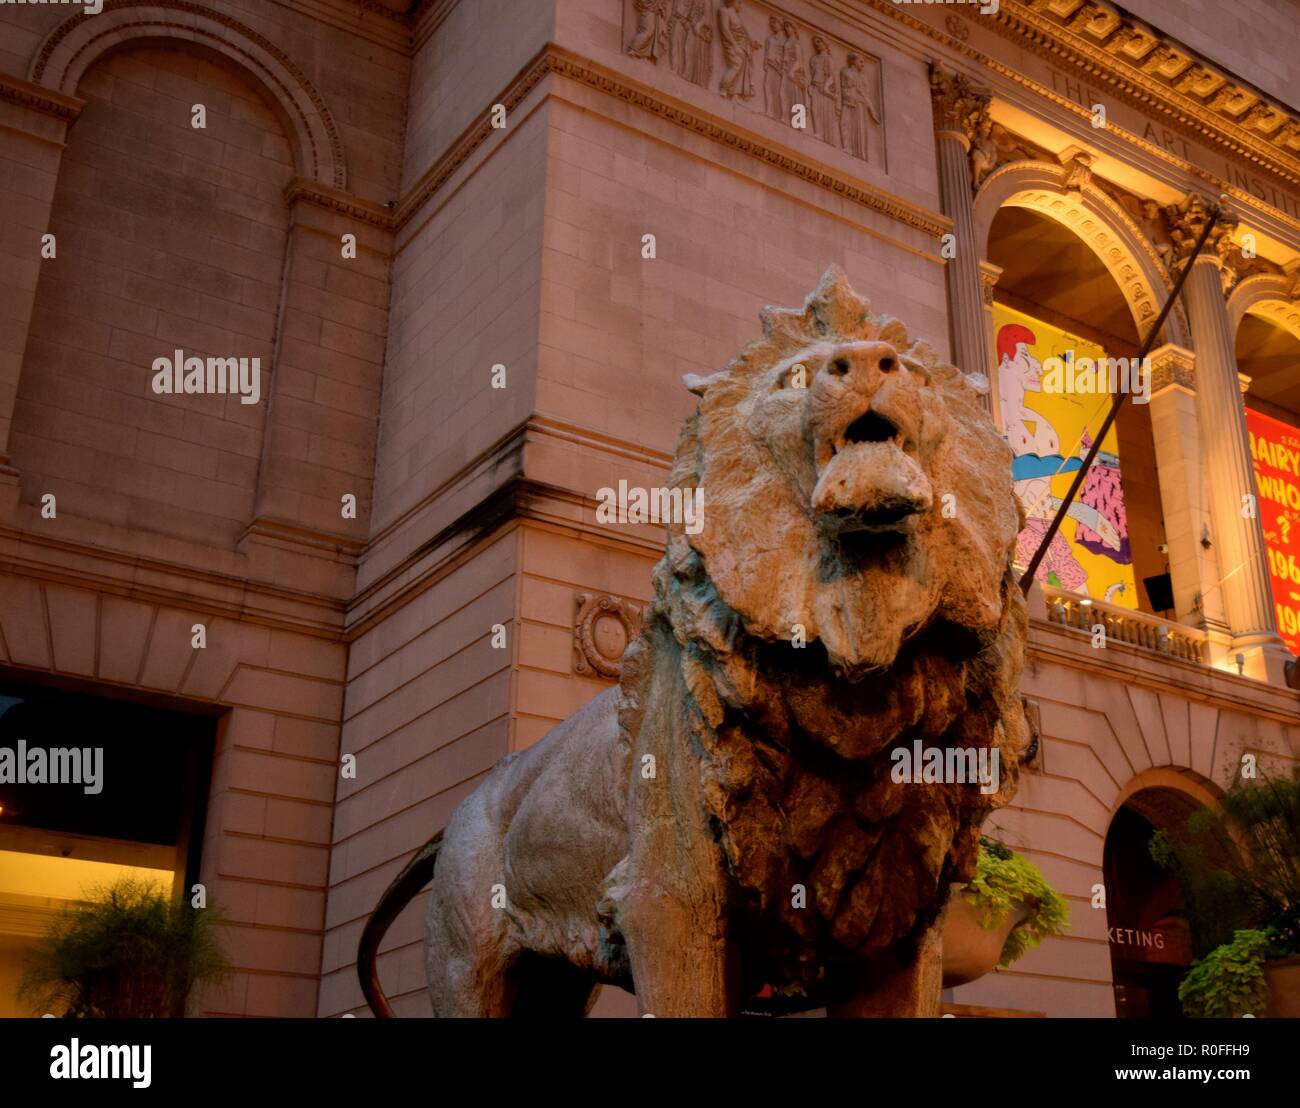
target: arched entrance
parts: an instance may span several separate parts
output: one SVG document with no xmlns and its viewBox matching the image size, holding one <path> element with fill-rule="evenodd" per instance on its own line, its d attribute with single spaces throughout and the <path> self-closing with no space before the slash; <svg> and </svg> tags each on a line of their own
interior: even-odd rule
<svg viewBox="0 0 1300 1108">
<path fill-rule="evenodd" d="M 1153 861 L 1148 847 L 1152 836 L 1161 828 L 1183 820 L 1197 805 L 1173 790 L 1149 789 L 1135 795 L 1115 813 L 1106 837 L 1103 868 L 1106 893 L 1107 926 L 1117 1018 L 1181 1018 L 1177 988 L 1192 960 L 1190 935 L 1181 892 L 1176 877 Z"/>
<path fill-rule="evenodd" d="M 1125 405 L 1037 574 L 1045 589 L 1121 607 L 1159 615 L 1173 608 L 1150 409 L 1150 378 L 1129 377 L 1131 361 L 1165 294 L 1165 274 L 1137 228 L 1112 198 L 1091 184 L 1074 196 L 1064 190 L 1064 169 L 1036 163 L 1008 166 L 990 176 L 976 203 L 977 234 L 985 237 L 989 271 L 997 275 L 991 291 L 993 381 L 1000 422 L 1014 453 L 1015 485 L 1028 519 L 1017 548 L 1017 565 L 1027 565 L 1108 413 L 1115 388 L 1134 393 L 1136 401 Z M 1124 374 L 1074 369 L 1122 361 Z M 1182 319 L 1175 314 L 1166 325 L 1165 332 L 1182 337 Z"/>
</svg>

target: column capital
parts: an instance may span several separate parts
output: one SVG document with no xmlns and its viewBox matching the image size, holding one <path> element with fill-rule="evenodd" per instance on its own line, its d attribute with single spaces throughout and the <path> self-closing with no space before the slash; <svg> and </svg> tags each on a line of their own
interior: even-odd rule
<svg viewBox="0 0 1300 1108">
<path fill-rule="evenodd" d="M 983 259 L 979 264 L 982 298 L 985 305 L 992 305 L 994 297 L 993 291 L 1003 272 L 1003 267 Z"/>
<path fill-rule="evenodd" d="M 965 137 L 968 144 L 975 134 L 978 117 L 986 112 L 990 97 L 988 90 L 976 85 L 968 78 L 940 62 L 932 62 L 930 70 L 930 87 L 936 130 L 941 133 L 956 133 Z"/>
<path fill-rule="evenodd" d="M 1167 343 L 1152 351 L 1148 356 L 1151 364 L 1151 395 L 1153 399 L 1167 389 L 1179 388 L 1194 394 L 1194 377 L 1195 357 L 1194 353 L 1173 343 Z"/>
<path fill-rule="evenodd" d="M 1190 256 L 1205 226 L 1210 218 L 1213 201 L 1200 193 L 1192 191 L 1185 196 L 1181 202 L 1164 207 L 1164 214 L 1173 243 L 1175 260 L 1181 262 Z M 1225 215 L 1221 215 L 1212 232 L 1198 260 L 1218 257 L 1217 243 L 1226 236 L 1230 238 L 1236 224 L 1235 218 Z"/>
<path fill-rule="evenodd" d="M 1248 257 L 1236 240 L 1239 222 L 1235 216 L 1222 213 L 1200 254 L 1193 260 L 1193 264 L 1213 264 L 1217 268 L 1222 292 L 1226 297 L 1240 279 L 1258 272 L 1276 272 L 1276 267 L 1256 257 Z M 1164 218 L 1174 245 L 1172 253 L 1175 265 L 1186 262 L 1208 220 L 1213 201 L 1198 192 L 1189 192 L 1182 202 L 1164 208 Z"/>
</svg>

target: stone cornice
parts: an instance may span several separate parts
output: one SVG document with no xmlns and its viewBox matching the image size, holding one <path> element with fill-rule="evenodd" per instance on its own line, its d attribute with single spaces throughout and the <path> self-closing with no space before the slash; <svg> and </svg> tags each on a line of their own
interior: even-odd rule
<svg viewBox="0 0 1300 1108">
<path fill-rule="evenodd" d="M 0 101 L 10 102 L 70 124 L 77 118 L 85 105 L 86 101 L 39 85 L 11 74 L 0 72 Z"/>
<path fill-rule="evenodd" d="M 493 102 L 503 104 L 509 114 L 547 75 L 564 78 L 608 94 L 732 149 L 742 152 L 936 238 L 951 229 L 951 221 L 937 213 L 780 146 L 695 107 L 689 106 L 625 75 L 551 44 L 543 49 Z M 415 184 L 398 205 L 396 225 L 400 230 L 493 133 L 490 104 Z"/>
<path fill-rule="evenodd" d="M 1285 688 L 1238 676 L 1205 664 L 1158 654 L 1115 639 L 1108 640 L 1107 651 L 1093 650 L 1088 637 L 1071 628 L 1035 617 L 1031 619 L 1026 649 L 1028 657 L 1040 665 L 1058 664 L 1157 692 L 1162 692 L 1222 710 L 1235 711 L 1292 725 L 1300 718 L 1300 709 L 1294 692 Z M 1028 694 L 1042 700 L 1042 692 L 1034 691 Z"/>
<path fill-rule="evenodd" d="M 141 600 L 162 606 L 201 612 L 335 641 L 340 637 L 346 600 L 257 581 L 249 578 L 137 555 L 72 540 L 63 540 L 9 527 L 0 527 L 0 573 L 91 590 L 103 594 Z"/>
<path fill-rule="evenodd" d="M 299 202 L 308 203 L 390 232 L 394 229 L 396 220 L 395 211 L 363 199 L 343 190 L 333 188 L 303 177 L 296 177 L 289 182 L 284 191 L 285 203 L 290 207 Z"/>
<path fill-rule="evenodd" d="M 1056 63 L 1067 62 L 1127 96 L 1267 169 L 1277 169 L 1293 182 L 1300 182 L 1300 115 L 1171 38 L 1103 0 L 1003 0 L 993 21 L 1001 33 Z"/>
<path fill-rule="evenodd" d="M 1300 115 L 1206 60 L 1192 50 L 1101 0 L 1001 0 L 997 14 L 979 17 L 990 29 L 1057 66 L 1073 66 L 1140 108 L 1153 110 L 1201 137 L 1291 183 L 1300 185 Z M 952 35 L 910 14 L 907 6 L 887 0 L 863 0 L 867 4 L 1007 78 L 1079 113 L 1081 108 Z M 1152 152 L 1169 157 L 1159 147 L 1151 146 Z"/>
<path fill-rule="evenodd" d="M 1103 50 L 1093 50 L 1090 54 L 1058 37 L 1050 20 L 1038 19 L 1033 37 L 1007 20 L 1029 11 L 1029 5 L 1019 0 L 1003 0 L 999 16 L 980 16 L 995 32 L 1036 53 L 1054 65 L 1072 64 L 1089 73 L 1097 73 L 1096 66 L 1105 66 L 1107 85 L 1140 109 L 1151 106 L 1169 118 L 1179 119 L 1195 102 L 1185 97 L 1181 106 L 1170 102 L 1161 90 L 1163 86 L 1141 73 L 1140 67 L 1131 67 L 1143 79 L 1143 87 L 1129 95 L 1123 82 L 1115 79 L 1119 62 Z M 961 56 L 1081 120 L 1089 120 L 1090 112 L 1072 100 L 968 44 L 965 37 L 958 37 L 913 15 L 907 5 L 899 5 L 890 0 L 859 0 L 859 2 L 943 46 L 951 54 Z M 1248 209 L 1264 208 L 1300 238 L 1300 219 L 1234 185 L 1221 176 L 1177 156 L 1140 135 L 1112 124 L 1110 129 L 1126 145 L 1153 159 L 1211 183 L 1217 191 L 1234 197 Z M 1256 164 L 1278 180 L 1300 185 L 1300 159 L 1285 156 L 1282 146 L 1266 142 L 1239 127 L 1236 140 L 1212 129 L 1203 117 L 1188 125 L 1195 133 L 1234 154 Z M 1281 138 L 1289 124 L 1272 132 L 1274 138 Z M 1296 135 L 1300 137 L 1300 116 L 1296 116 Z M 1203 115 L 1209 114 L 1205 108 L 1191 108 Z"/>
</svg>

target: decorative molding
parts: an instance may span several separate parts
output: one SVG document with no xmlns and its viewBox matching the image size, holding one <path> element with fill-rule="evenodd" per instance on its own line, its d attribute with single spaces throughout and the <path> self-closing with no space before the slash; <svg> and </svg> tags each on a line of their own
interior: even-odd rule
<svg viewBox="0 0 1300 1108">
<path fill-rule="evenodd" d="M 1069 196 L 1078 199 L 1093 181 L 1092 168 L 1096 158 L 1086 151 L 1071 150 L 1070 157 L 1063 160 L 1067 175 L 1062 187 Z"/>
<path fill-rule="evenodd" d="M 1003 268 L 989 261 L 985 260 L 980 262 L 980 278 L 983 303 L 990 308 L 993 304 L 995 297 L 994 290 L 1003 273 Z"/>
<path fill-rule="evenodd" d="M 1300 339 L 1300 285 L 1294 273 L 1274 273 L 1249 275 L 1239 283 L 1229 297 L 1228 308 L 1230 326 L 1234 335 L 1246 314 L 1253 314 L 1267 319 Z"/>
<path fill-rule="evenodd" d="M 1176 386 L 1191 392 L 1195 392 L 1195 379 L 1194 374 L 1195 356 L 1191 351 L 1168 342 L 1150 353 L 1151 370 L 1150 395 L 1154 397 L 1167 387 Z"/>
<path fill-rule="evenodd" d="M 574 627 L 574 672 L 582 676 L 619 677 L 621 655 L 639 632 L 643 617 L 643 607 L 626 599 L 608 594 L 576 593 L 575 598 L 576 613 Z"/>
<path fill-rule="evenodd" d="M 930 87 L 935 125 L 938 136 L 952 138 L 964 144 L 969 160 L 971 192 L 977 193 L 989 175 L 1001 165 L 1020 160 L 1050 160 L 1050 153 L 1014 134 L 993 120 L 989 110 L 991 94 L 988 88 L 976 84 L 969 78 L 952 70 L 944 64 L 935 62 L 930 68 Z"/>
<path fill-rule="evenodd" d="M 1039 701 L 1027 696 L 1021 696 L 1021 702 L 1031 738 L 1021 760 L 1021 765 L 1039 772 L 1045 772 L 1044 750 L 1041 741 L 1042 732 L 1041 715 L 1041 706 Z"/>
<path fill-rule="evenodd" d="M 291 208 L 298 202 L 308 203 L 372 226 L 388 231 L 395 230 L 396 218 L 393 210 L 360 198 L 354 194 L 301 177 L 294 177 L 284 189 L 285 202 Z"/>
<path fill-rule="evenodd" d="M 887 191 L 780 148 L 725 121 L 664 96 L 656 90 L 554 45 L 547 45 L 494 100 L 512 111 L 547 75 L 564 78 L 612 96 L 720 144 L 746 154 L 935 238 L 951 230 L 951 220 Z M 494 132 L 486 108 L 404 196 L 397 209 L 396 228 L 401 229 Z"/>
<path fill-rule="evenodd" d="M 1223 292 L 1227 296 L 1239 279 L 1257 274 L 1280 274 L 1280 267 L 1258 257 L 1248 257 L 1235 239 L 1239 224 L 1234 217 L 1225 214 L 1214 226 L 1198 260 L 1210 259 L 1217 263 Z M 1196 192 L 1191 192 L 1179 203 L 1163 210 L 1173 245 L 1176 264 L 1185 264 L 1209 218 L 1210 202 Z"/>
<path fill-rule="evenodd" d="M 1159 254 L 1128 211 L 1095 177 L 1073 198 L 1065 190 L 1070 170 L 1059 164 L 1026 160 L 1003 166 L 991 173 L 976 198 L 976 223 L 980 249 L 987 250 L 987 238 L 995 212 L 1009 205 L 1029 208 L 1064 224 L 1089 246 L 1111 274 L 1129 306 L 1139 333 L 1156 318 L 1160 297 L 1172 282 Z M 1181 305 L 1176 305 L 1165 325 L 1169 339 L 1181 342 L 1187 333 L 1186 320 Z"/>
<path fill-rule="evenodd" d="M 163 608 L 190 610 L 334 641 L 340 639 L 347 600 L 226 573 L 134 554 L 75 540 L 56 539 L 43 534 L 0 525 L 0 574 L 86 590 L 94 593 L 145 602 Z M 93 565 L 86 569 L 89 552 L 93 552 Z"/>
<path fill-rule="evenodd" d="M 86 101 L 0 71 L 0 100 L 48 115 L 67 123 L 74 122 L 85 106 Z"/>
<path fill-rule="evenodd" d="M 346 161 L 341 138 L 325 101 L 302 70 L 274 42 L 225 13 L 187 0 L 105 0 L 102 11 L 92 19 L 77 11 L 57 25 L 43 41 L 32 62 L 29 77 L 32 83 L 70 94 L 87 67 L 106 52 L 133 38 L 170 37 L 205 45 L 235 62 L 268 88 L 292 121 L 303 159 L 298 172 L 338 189 L 347 187 Z M 253 51 L 259 50 L 275 64 L 269 65 Z"/>
<path fill-rule="evenodd" d="M 968 143 L 973 138 L 977 119 L 986 113 L 990 97 L 989 89 L 977 85 L 967 77 L 940 63 L 932 65 L 929 77 L 932 109 L 936 131 L 957 133 L 964 136 Z"/>
<path fill-rule="evenodd" d="M 997 32 L 1056 64 L 1068 63 L 1104 82 L 1135 103 L 1151 108 L 1268 170 L 1276 168 L 1293 183 L 1300 183 L 1300 117 L 1168 36 L 1154 32 L 1104 0 L 1004 0 L 989 22 Z"/>
<path fill-rule="evenodd" d="M 1141 70 L 1119 71 L 1116 56 L 1087 46 L 1077 39 L 1065 40 L 1056 25 L 1042 17 L 1033 17 L 1024 0 L 1002 0 L 998 14 L 980 19 L 996 33 L 1054 65 L 1067 65 L 1091 76 L 1099 76 L 1135 108 L 1151 107 L 1217 145 L 1287 182 L 1300 187 L 1300 157 L 1288 158 L 1281 146 L 1300 146 L 1300 120 L 1279 107 L 1274 110 L 1287 115 L 1287 121 L 1274 133 L 1269 144 L 1242 128 L 1217 129 L 1205 123 L 1204 111 L 1187 112 L 1192 101 L 1173 101 L 1165 85 L 1155 80 L 1138 81 Z M 952 34 L 921 20 L 892 0 L 861 0 L 876 11 L 1074 115 L 1087 119 L 1090 111 L 1074 101 L 968 44 L 966 36 Z M 1212 172 L 1193 165 L 1195 175 L 1214 182 L 1223 191 L 1279 213 L 1289 225 L 1300 231 L 1300 221 L 1295 215 L 1260 200 Z M 1112 127 L 1129 144 L 1170 165 L 1182 167 L 1188 163 L 1135 133 Z M 1165 55 L 1152 50 L 1147 62 L 1158 63 Z M 1166 73 L 1175 67 L 1155 65 L 1155 73 Z M 1191 57 L 1190 50 L 1169 50 Z M 1249 114 L 1242 123 L 1252 123 Z"/>
</svg>

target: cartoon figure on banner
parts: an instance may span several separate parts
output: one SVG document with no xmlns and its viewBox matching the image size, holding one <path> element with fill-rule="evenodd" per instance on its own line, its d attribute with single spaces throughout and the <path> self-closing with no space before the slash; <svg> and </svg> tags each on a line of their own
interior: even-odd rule
<svg viewBox="0 0 1300 1108">
<path fill-rule="evenodd" d="M 1049 396 L 1043 393 L 1043 366 L 1033 349 L 1046 344 L 1039 332 L 1065 341 L 1065 334 L 997 304 L 997 318 L 1010 320 L 998 326 L 997 339 L 999 394 L 1004 433 L 1012 449 L 1014 487 L 1028 518 L 1017 542 L 1016 564 L 1027 565 L 1045 536 L 1075 472 L 1079 470 L 1093 442 L 1086 422 L 1059 429 L 1047 412 L 1060 422 L 1081 420 L 1080 404 L 1070 396 Z M 1036 573 L 1036 578 L 1052 586 L 1131 606 L 1134 598 L 1131 568 L 1117 575 L 1105 567 L 1130 567 L 1132 562 L 1117 452 L 1101 449 Z M 1067 459 L 1062 452 L 1062 432 L 1072 438 L 1077 434 L 1077 451 Z M 1029 393 L 1043 398 L 1033 407 L 1026 401 Z"/>
</svg>

